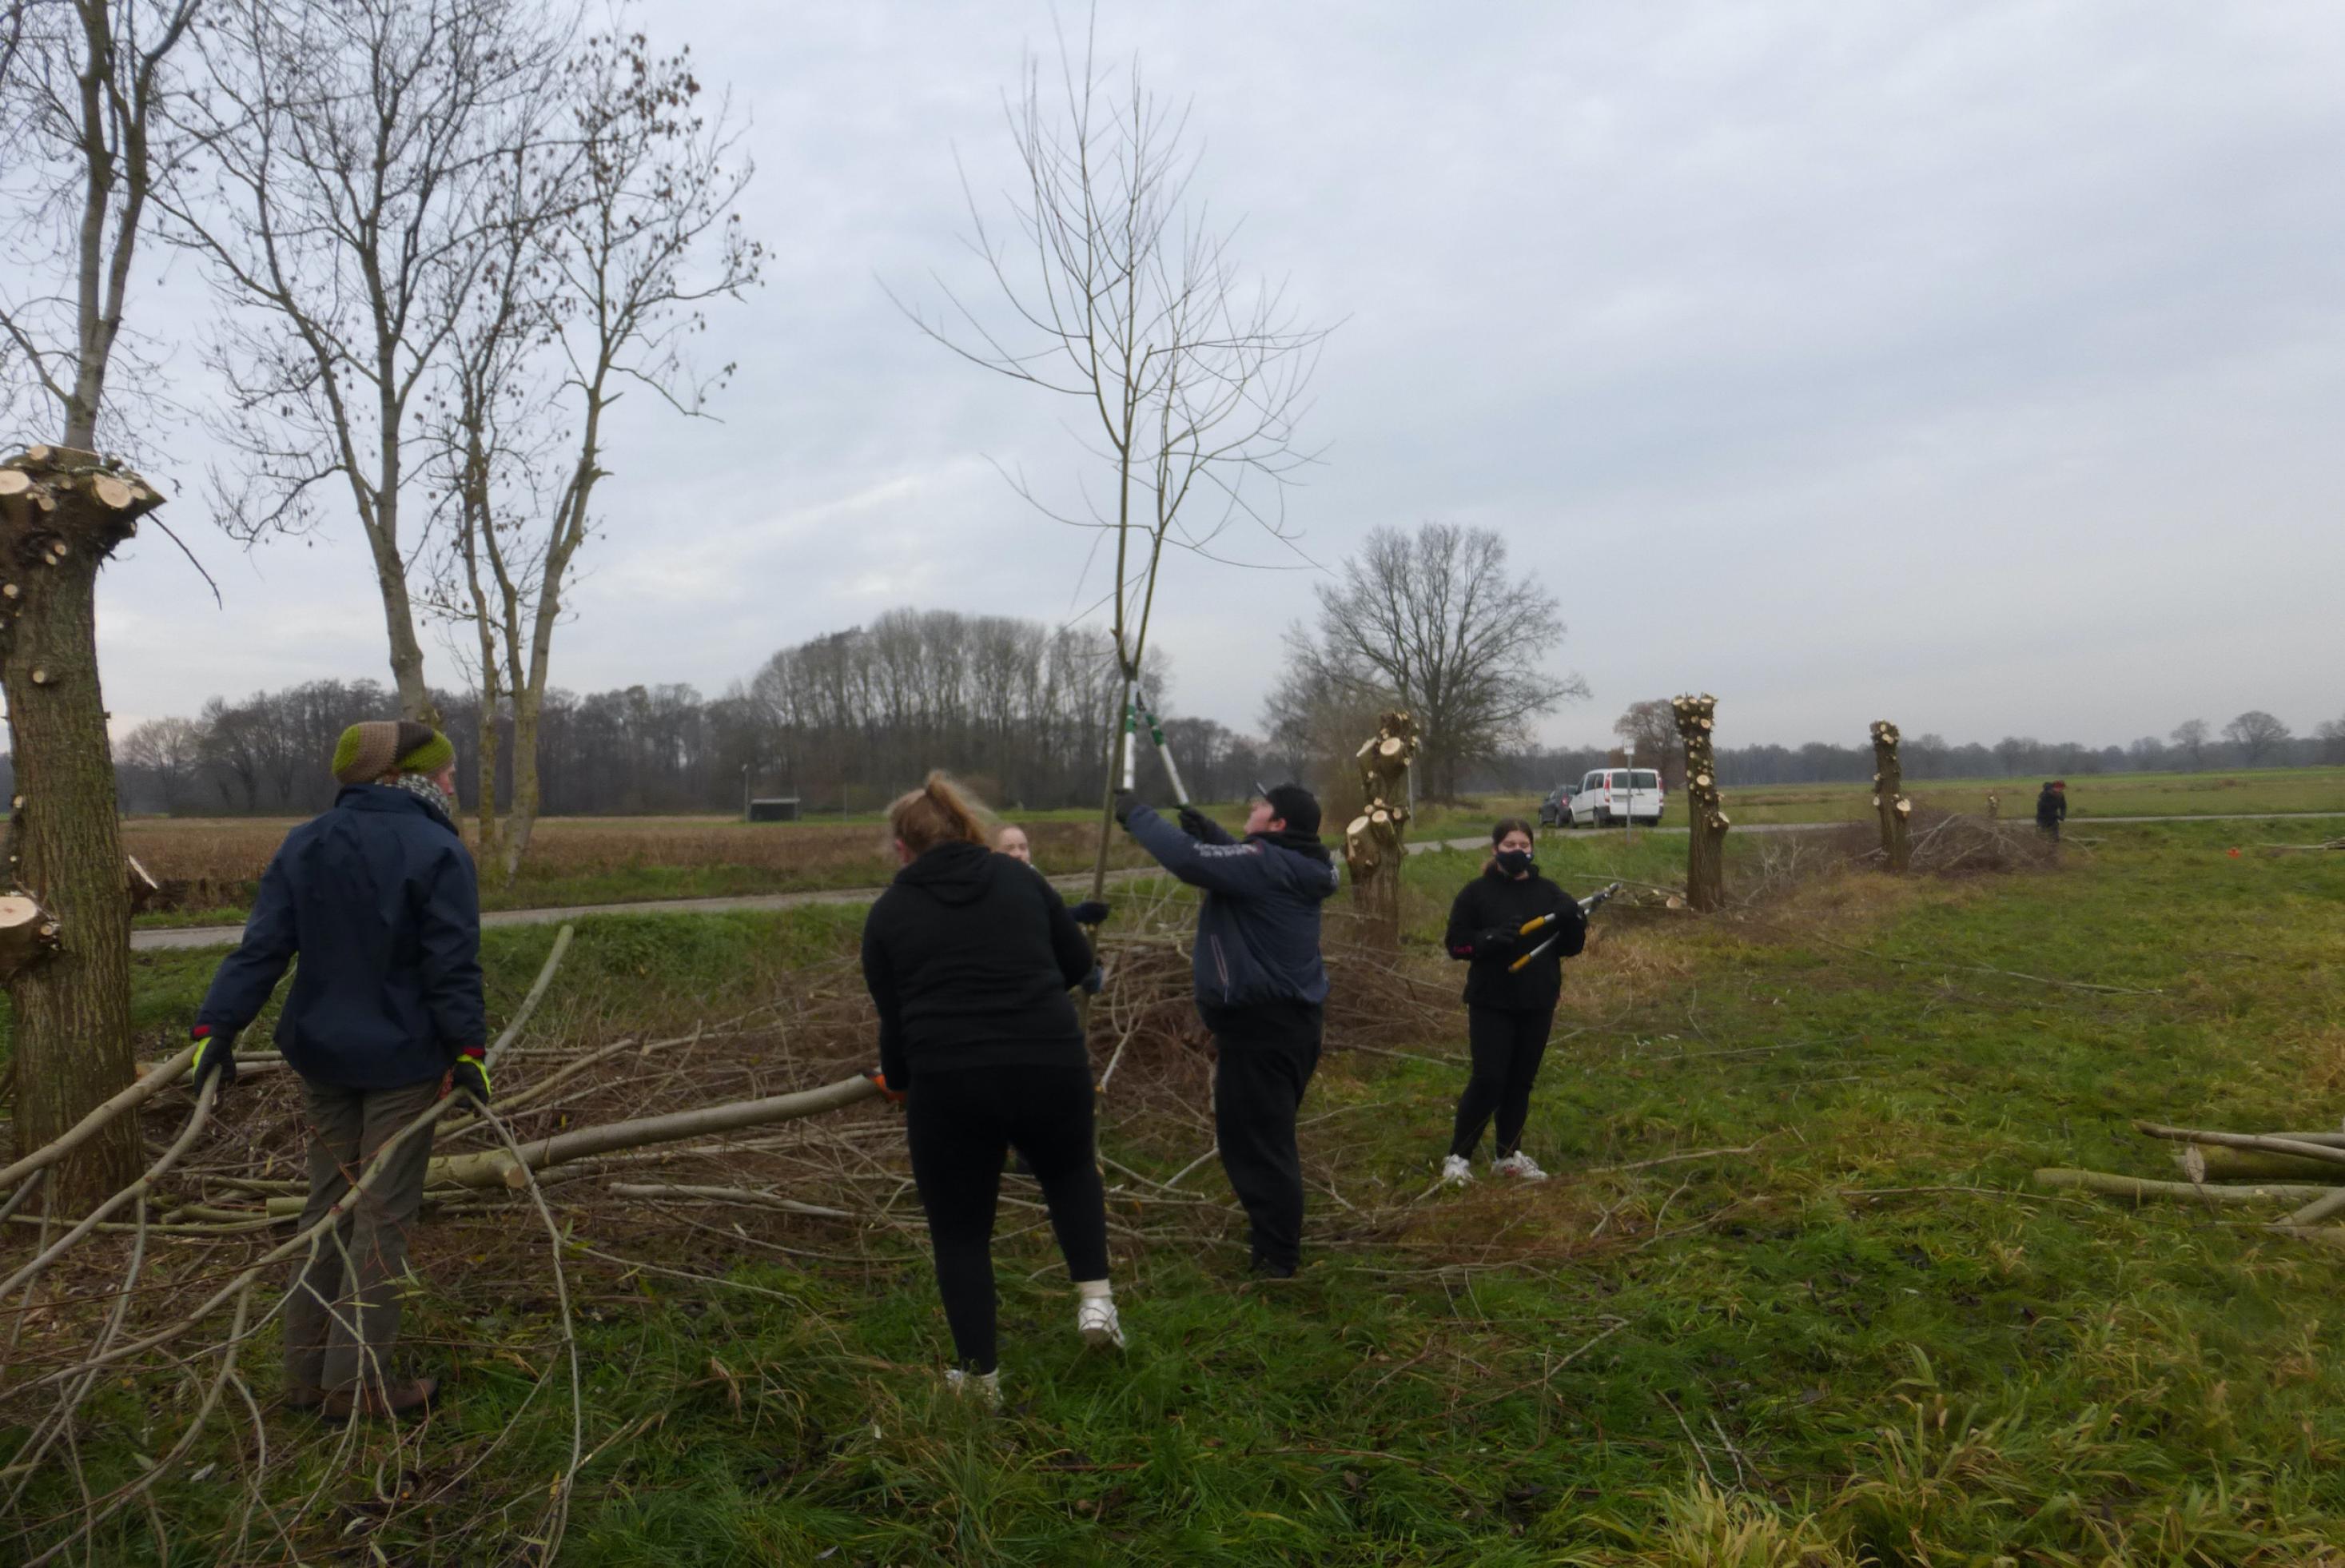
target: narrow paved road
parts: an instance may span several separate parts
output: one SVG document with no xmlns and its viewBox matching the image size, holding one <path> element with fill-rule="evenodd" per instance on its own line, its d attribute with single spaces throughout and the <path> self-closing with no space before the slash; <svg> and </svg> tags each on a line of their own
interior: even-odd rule
<svg viewBox="0 0 2345 1568">
<path fill-rule="evenodd" d="M 595 915 L 711 914 L 741 911 L 771 911 L 807 905 L 868 902 L 880 890 L 877 885 L 855 888 L 484 912 L 482 917 L 484 927 L 556 924 Z M 132 932 L 133 951 L 199 949 L 234 945 L 242 934 L 239 926 L 144 927 Z M 2072 829 L 2106 824 L 2317 819 L 2345 816 L 2345 812 L 2325 813 L 2286 813 L 2071 817 Z M 1851 825 L 1845 822 L 1737 824 L 1738 833 L 1788 833 L 1826 831 Z M 1479 835 L 1409 845 L 1411 854 L 1440 849 L 1472 850 L 1487 843 Z M 1081 875 L 1053 878 L 1054 885 L 1071 891 L 1087 880 Z M 1145 874 L 1147 867 L 1110 873 L 1111 883 Z M 1639 828 L 1638 833 L 1684 834 L 1683 825 Z"/>
</svg>

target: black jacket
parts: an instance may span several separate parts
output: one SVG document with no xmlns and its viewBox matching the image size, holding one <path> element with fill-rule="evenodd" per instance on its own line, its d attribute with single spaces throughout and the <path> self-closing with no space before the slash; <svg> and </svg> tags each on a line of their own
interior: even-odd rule
<svg viewBox="0 0 2345 1568">
<path fill-rule="evenodd" d="M 2035 807 L 2036 820 L 2039 825 L 2050 826 L 2065 819 L 2067 813 L 2066 801 L 2064 792 L 2056 791 L 2047 787 L 2039 792 Z"/>
<path fill-rule="evenodd" d="M 401 1087 L 442 1076 L 461 1050 L 486 1043 L 476 874 L 472 857 L 446 816 L 417 795 L 391 786 L 363 784 L 342 788 L 332 809 L 291 832 L 265 870 L 242 942 L 217 970 L 197 1019 L 219 1034 L 239 1034 L 259 1014 L 291 959 L 300 959 L 275 1034 L 282 1056 L 304 1077 L 331 1086 L 361 1089 Z"/>
<path fill-rule="evenodd" d="M 1087 1065 L 1083 1036 L 1068 988 L 1087 977 L 1094 963 L 1088 944 L 1057 891 L 1030 865 L 972 843 L 951 841 L 934 845 L 902 869 L 869 910 L 861 942 L 865 980 L 878 1011 L 880 1063 L 891 1087 L 903 1088 L 917 1073 L 995 1065 Z"/>
<path fill-rule="evenodd" d="M 1471 1006 L 1522 1011 L 1552 1009 L 1560 996 L 1562 958 L 1582 952 L 1588 922 L 1574 899 L 1538 872 L 1518 882 L 1492 866 L 1461 890 L 1453 903 L 1445 942 L 1452 956 L 1470 963 L 1463 997 Z M 1526 921 L 1560 911 L 1564 919 L 1527 937 L 1518 935 Z M 1552 936 L 1559 938 L 1520 971 L 1509 972 L 1509 965 Z"/>
<path fill-rule="evenodd" d="M 1143 804 L 1132 805 L 1125 828 L 1175 878 L 1203 890 L 1193 963 L 1194 995 L 1202 1007 L 1248 1007 L 1264 1004 L 1325 1004 L 1329 988 L 1321 952 L 1321 905 L 1336 892 L 1340 877 L 1330 853 L 1317 839 L 1294 834 L 1254 835 L 1238 842 L 1214 825 L 1206 840 L 1194 839 Z"/>
</svg>

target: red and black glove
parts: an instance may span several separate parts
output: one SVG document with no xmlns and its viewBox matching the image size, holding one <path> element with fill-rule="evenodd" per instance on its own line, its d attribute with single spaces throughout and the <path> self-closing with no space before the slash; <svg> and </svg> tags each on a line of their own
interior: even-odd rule
<svg viewBox="0 0 2345 1568">
<path fill-rule="evenodd" d="M 198 1024 L 191 1029 L 191 1037 L 198 1047 L 192 1067 L 192 1084 L 199 1092 L 208 1078 L 217 1075 L 219 1080 L 219 1089 L 223 1092 L 234 1084 L 237 1076 L 233 1033 L 216 1033 L 210 1025 Z"/>
<path fill-rule="evenodd" d="M 907 1091 L 891 1087 L 882 1068 L 876 1066 L 866 1070 L 863 1076 L 877 1087 L 885 1099 L 892 1104 L 903 1105 L 907 1098 Z"/>
<path fill-rule="evenodd" d="M 484 1109 L 489 1106 L 492 1093 L 484 1047 L 474 1046 L 460 1053 L 450 1071 L 451 1088 L 467 1096 L 476 1108 Z"/>
</svg>

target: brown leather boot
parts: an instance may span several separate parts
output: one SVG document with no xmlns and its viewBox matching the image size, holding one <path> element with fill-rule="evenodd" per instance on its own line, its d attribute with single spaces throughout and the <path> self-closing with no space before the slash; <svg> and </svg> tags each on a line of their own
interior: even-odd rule
<svg viewBox="0 0 2345 1568">
<path fill-rule="evenodd" d="M 320 1408 L 327 1396 L 324 1389 L 312 1385 L 288 1385 L 281 1395 L 280 1403 L 284 1409 L 298 1411 L 314 1411 Z"/>
<path fill-rule="evenodd" d="M 354 1412 L 371 1420 L 393 1419 L 421 1412 L 430 1407 L 439 1389 L 437 1378 L 421 1378 L 381 1391 L 368 1388 L 361 1397 L 348 1390 L 327 1392 L 320 1408 L 323 1415 L 331 1420 L 347 1421 Z"/>
</svg>

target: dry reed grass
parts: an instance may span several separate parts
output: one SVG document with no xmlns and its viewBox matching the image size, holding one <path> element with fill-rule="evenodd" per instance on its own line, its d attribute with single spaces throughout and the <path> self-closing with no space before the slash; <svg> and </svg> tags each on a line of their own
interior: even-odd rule
<svg viewBox="0 0 2345 1568">
<path fill-rule="evenodd" d="M 561 895 L 582 884 L 642 882 L 640 888 L 614 887 L 614 897 L 690 895 L 695 876 L 726 875 L 725 892 L 783 891 L 882 884 L 894 869 L 884 826 L 875 824 L 750 824 L 702 818 L 552 818 L 539 824 L 521 876 L 504 903 L 525 906 L 538 890 Z M 299 819 L 170 819 L 126 822 L 125 845 L 162 885 L 159 909 L 203 910 L 248 905 L 268 862 Z M 1097 850 L 1098 828 L 1089 823 L 1038 822 L 1026 827 L 1038 865 L 1053 875 L 1087 868 Z M 1111 858 L 1118 865 L 1136 863 L 1135 851 L 1119 835 Z"/>
</svg>

